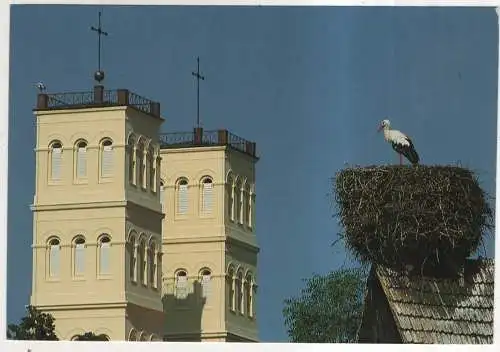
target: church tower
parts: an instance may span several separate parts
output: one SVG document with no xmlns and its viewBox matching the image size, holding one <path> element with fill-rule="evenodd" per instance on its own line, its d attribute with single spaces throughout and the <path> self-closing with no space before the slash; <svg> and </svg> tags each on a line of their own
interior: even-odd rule
<svg viewBox="0 0 500 352">
<path fill-rule="evenodd" d="M 104 73 L 100 67 L 100 36 L 108 34 L 102 30 L 99 15 L 99 28 L 92 27 L 99 37 L 99 58 L 95 89 L 87 92 L 48 94 L 41 83 L 34 112 L 36 123 L 36 184 L 33 202 L 33 270 L 31 304 L 55 318 L 56 335 L 62 340 L 71 340 L 86 332 L 105 335 L 110 340 L 145 341 L 205 341 L 256 342 L 258 338 L 255 310 L 257 298 L 257 260 L 258 248 L 255 233 L 255 165 L 258 160 L 255 143 L 244 140 L 225 130 L 205 131 L 198 126 L 193 132 L 161 134 L 160 104 L 125 89 L 105 90 L 102 84 Z M 198 62 L 197 80 L 201 80 Z"/>
<path fill-rule="evenodd" d="M 33 278 L 31 304 L 55 317 L 57 337 L 67 340 L 88 331 L 105 335 L 112 340 L 162 340 L 164 319 L 161 297 L 161 230 L 163 215 L 159 198 L 160 164 L 158 135 L 163 121 L 160 115 L 160 105 L 124 89 L 106 90 L 98 83 L 92 92 L 49 94 L 43 91 L 39 94 L 35 111 L 36 123 L 36 191 L 33 204 Z M 104 77 L 99 70 L 95 75 L 98 82 Z"/>
<path fill-rule="evenodd" d="M 161 134 L 161 197 L 165 214 L 163 222 L 163 250 L 167 259 L 163 262 L 163 300 L 166 317 L 165 337 L 167 341 L 212 341 L 247 342 L 258 341 L 257 324 L 255 310 L 257 295 L 257 255 L 259 250 L 255 234 L 255 165 L 257 161 L 255 144 L 238 137 L 225 130 L 205 131 L 201 128 L 195 128 L 194 132 Z"/>
<path fill-rule="evenodd" d="M 33 206 L 33 270 L 31 304 L 44 312 L 52 314 L 56 320 L 56 333 L 60 340 L 68 340 L 86 332 L 105 335 L 112 340 L 162 340 L 164 324 L 161 285 L 162 247 L 161 242 L 163 213 L 160 202 L 160 157 L 159 132 L 163 120 L 160 114 L 160 104 L 140 96 L 126 89 L 105 90 L 102 84 L 104 73 L 101 69 L 101 36 L 108 36 L 101 28 L 101 13 L 99 13 L 99 25 L 90 29 L 98 34 L 98 69 L 94 75 L 96 84 L 92 92 L 47 94 L 42 83 L 38 85 L 40 92 L 34 112 L 36 119 L 36 185 Z"/>
</svg>

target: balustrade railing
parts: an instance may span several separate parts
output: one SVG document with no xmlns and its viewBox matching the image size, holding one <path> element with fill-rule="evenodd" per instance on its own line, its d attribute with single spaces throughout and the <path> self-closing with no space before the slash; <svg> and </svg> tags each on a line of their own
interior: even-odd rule
<svg viewBox="0 0 500 352">
<path fill-rule="evenodd" d="M 38 94 L 36 110 L 57 110 L 74 109 L 94 107 L 125 106 L 129 106 L 148 114 L 158 117 L 160 117 L 160 104 L 125 89 L 110 90 L 106 90 L 101 86 L 95 86 L 93 91 L 56 93 L 42 93 Z"/>
</svg>

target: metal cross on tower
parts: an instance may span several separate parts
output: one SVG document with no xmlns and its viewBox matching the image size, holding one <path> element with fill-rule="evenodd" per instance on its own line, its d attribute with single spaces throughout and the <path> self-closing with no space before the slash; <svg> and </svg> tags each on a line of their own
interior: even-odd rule
<svg viewBox="0 0 500 352">
<path fill-rule="evenodd" d="M 196 72 L 192 72 L 192 75 L 196 77 L 197 81 L 197 127 L 200 127 L 199 107 L 199 83 L 200 79 L 202 80 L 206 79 L 200 74 L 199 63 L 199 57 L 197 57 L 197 70 Z"/>
<path fill-rule="evenodd" d="M 98 38 L 98 70 L 95 74 L 95 77 L 96 81 L 101 82 L 104 78 L 104 73 L 101 69 L 101 36 L 108 36 L 108 33 L 102 30 L 101 20 L 101 16 L 102 14 L 100 10 L 99 12 L 98 27 L 91 26 L 91 30 L 97 32 Z"/>
</svg>

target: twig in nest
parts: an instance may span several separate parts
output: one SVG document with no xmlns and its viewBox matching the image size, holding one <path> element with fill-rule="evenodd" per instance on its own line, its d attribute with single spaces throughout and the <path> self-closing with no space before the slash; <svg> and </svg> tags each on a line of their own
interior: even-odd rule
<svg viewBox="0 0 500 352">
<path fill-rule="evenodd" d="M 472 172 L 463 168 L 452 166 L 421 166 L 417 168 L 394 166 L 373 166 L 362 168 L 347 168 L 336 174 L 334 187 L 340 222 L 344 226 L 346 245 L 354 255 L 362 261 L 394 266 L 405 264 L 420 265 L 429 257 L 434 262 L 442 257 L 446 261 L 463 260 L 461 256 L 470 254 L 480 245 L 482 231 L 492 228 L 493 214 L 484 194 Z"/>
</svg>

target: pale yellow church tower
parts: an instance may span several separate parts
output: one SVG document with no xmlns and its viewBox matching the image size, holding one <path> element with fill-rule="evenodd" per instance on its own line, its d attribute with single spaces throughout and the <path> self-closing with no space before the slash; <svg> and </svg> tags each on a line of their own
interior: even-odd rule
<svg viewBox="0 0 500 352">
<path fill-rule="evenodd" d="M 51 313 L 56 318 L 56 333 L 59 338 L 67 340 L 88 331 L 106 335 L 112 340 L 161 340 L 165 322 L 161 298 L 162 236 L 163 214 L 160 201 L 160 177 L 159 132 L 162 121 L 159 104 L 124 89 L 109 91 L 97 84 L 93 91 L 84 93 L 39 94 L 35 111 L 36 123 L 36 190 L 32 207 L 33 214 L 33 277 L 31 303 L 43 311 Z"/>
<path fill-rule="evenodd" d="M 258 249 L 255 232 L 255 185 L 256 145 L 225 130 L 206 131 L 199 127 L 188 133 L 161 134 L 160 104 L 125 89 L 105 90 L 101 82 L 105 78 L 99 62 L 94 91 L 72 93 L 48 94 L 41 84 L 34 111 L 36 124 L 36 184 L 33 205 L 33 270 L 31 304 L 55 317 L 56 334 L 60 340 L 70 340 L 86 332 L 105 335 L 111 340 L 146 341 L 204 341 L 257 342 L 258 338 L 256 311 L 257 293 L 257 261 Z M 100 36 L 107 34 L 99 28 L 92 27 Z"/>
<path fill-rule="evenodd" d="M 163 250 L 166 259 L 163 263 L 164 304 L 166 316 L 165 338 L 169 341 L 208 341 L 253 342 L 259 341 L 255 310 L 257 295 L 257 259 L 258 249 L 255 232 L 255 165 L 257 161 L 255 144 L 238 137 L 225 130 L 205 131 L 201 128 L 195 128 L 193 132 L 165 134 L 161 136 L 161 192 L 165 217 L 163 221 Z"/>
</svg>

